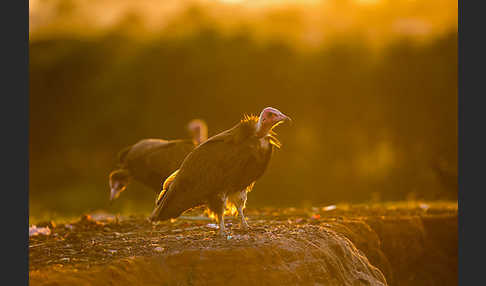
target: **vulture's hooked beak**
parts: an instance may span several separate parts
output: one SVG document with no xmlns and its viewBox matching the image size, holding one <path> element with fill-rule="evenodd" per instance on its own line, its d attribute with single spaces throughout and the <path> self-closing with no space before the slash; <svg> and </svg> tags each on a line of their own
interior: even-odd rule
<svg viewBox="0 0 486 286">
<path fill-rule="evenodd" d="M 110 205 L 111 205 L 113 201 L 117 199 L 122 191 L 125 190 L 126 186 L 124 186 L 121 188 L 117 188 L 117 186 L 113 187 L 112 187 L 110 191 Z"/>
<path fill-rule="evenodd" d="M 289 116 L 285 116 L 284 122 L 288 122 L 290 124 L 288 125 L 293 125 L 293 121 Z"/>
<path fill-rule="evenodd" d="M 117 190 L 116 190 L 112 188 L 110 192 L 110 205 L 112 205 L 114 200 L 118 197 L 118 193 Z"/>
<path fill-rule="evenodd" d="M 288 125 L 292 125 L 293 122 L 291 118 L 288 116 L 282 113 L 280 113 L 280 118 L 278 119 L 280 119 L 277 124 L 277 125 L 280 124 L 287 122 L 290 124 Z"/>
<path fill-rule="evenodd" d="M 291 118 L 288 116 L 280 112 L 279 117 L 276 122 L 271 128 L 270 131 L 274 129 L 276 127 L 283 123 L 288 122 L 291 126 L 293 122 Z"/>
</svg>

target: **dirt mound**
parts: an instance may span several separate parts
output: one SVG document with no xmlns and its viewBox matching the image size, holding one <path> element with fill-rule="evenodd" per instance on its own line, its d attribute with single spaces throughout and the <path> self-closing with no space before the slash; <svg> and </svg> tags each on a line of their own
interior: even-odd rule
<svg viewBox="0 0 486 286">
<path fill-rule="evenodd" d="M 294 209 L 268 209 L 248 211 L 252 228 L 248 233 L 239 229 L 238 220 L 229 218 L 227 226 L 230 234 L 224 238 L 218 238 L 216 228 L 210 221 L 198 216 L 187 216 L 171 222 L 152 224 L 139 217 L 117 218 L 113 216 L 86 216 L 73 224 L 59 225 L 50 222 L 52 233 L 48 236 L 32 236 L 30 240 L 30 285 L 220 285 L 224 284 L 289 285 L 457 285 L 457 209 L 446 208 L 442 210 L 401 209 L 397 210 L 352 208 L 344 210 L 338 207 L 329 212 L 319 208 L 310 210 Z"/>
<path fill-rule="evenodd" d="M 311 227 L 303 237 L 280 238 L 254 247 L 233 245 L 216 249 L 212 248 L 189 249 L 148 258 L 127 258 L 111 263 L 108 267 L 100 266 L 81 272 L 71 268 L 50 270 L 45 272 L 39 271 L 31 273 L 31 285 L 52 285 L 53 280 L 60 285 L 109 285 L 113 283 L 120 285 L 242 285 L 273 285 L 278 281 L 279 285 L 381 285 L 387 285 L 384 277 L 380 270 L 370 264 L 366 257 L 346 238 L 334 232 L 321 227 Z"/>
</svg>

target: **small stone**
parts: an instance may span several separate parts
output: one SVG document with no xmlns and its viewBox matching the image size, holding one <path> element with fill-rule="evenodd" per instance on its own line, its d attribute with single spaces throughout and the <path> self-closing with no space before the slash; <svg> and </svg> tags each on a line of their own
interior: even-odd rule
<svg viewBox="0 0 486 286">
<path fill-rule="evenodd" d="M 311 219 L 320 219 L 321 218 L 320 214 L 313 214 L 311 217 Z"/>
<path fill-rule="evenodd" d="M 81 216 L 81 221 L 91 221 L 92 219 L 90 215 L 86 214 L 85 214 Z"/>
<path fill-rule="evenodd" d="M 424 203 L 420 203 L 419 206 L 421 209 L 425 210 L 429 209 L 429 205 Z"/>
<path fill-rule="evenodd" d="M 328 205 L 330 206 L 323 207 L 323 209 L 321 210 L 325 211 L 329 211 L 333 210 L 337 208 L 335 205 Z"/>
<path fill-rule="evenodd" d="M 44 235 L 50 235 L 51 233 L 51 231 L 48 226 L 46 227 L 38 227 L 35 225 L 31 226 L 33 227 L 29 227 L 29 236 Z"/>
<path fill-rule="evenodd" d="M 215 224 L 211 223 L 209 224 L 208 224 L 205 226 L 212 229 L 216 229 L 219 227 Z"/>
</svg>

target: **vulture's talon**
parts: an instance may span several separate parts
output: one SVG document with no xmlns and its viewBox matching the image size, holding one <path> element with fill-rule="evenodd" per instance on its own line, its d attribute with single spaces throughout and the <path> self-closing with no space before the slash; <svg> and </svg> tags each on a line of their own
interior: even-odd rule
<svg viewBox="0 0 486 286">
<path fill-rule="evenodd" d="M 247 231 L 251 230 L 251 227 L 247 224 L 249 223 L 243 223 L 241 226 L 241 230 Z"/>
</svg>

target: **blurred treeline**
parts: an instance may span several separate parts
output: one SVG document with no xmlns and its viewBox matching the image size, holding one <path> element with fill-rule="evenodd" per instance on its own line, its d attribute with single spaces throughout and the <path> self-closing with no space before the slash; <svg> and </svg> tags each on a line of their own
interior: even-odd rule
<svg viewBox="0 0 486 286">
<path fill-rule="evenodd" d="M 147 40 L 125 35 L 123 24 L 110 33 L 94 37 L 58 36 L 38 40 L 30 43 L 30 211 L 44 210 L 74 212 L 106 207 L 109 194 L 107 176 L 116 163 L 116 154 L 122 148 L 144 138 L 187 138 L 186 123 L 193 118 L 202 118 L 208 123 L 210 136 L 232 127 L 246 113 L 258 114 L 266 105 L 275 107 L 294 118 L 294 126 L 283 125 L 277 128 L 283 147 L 275 155 L 267 171 L 249 196 L 249 206 L 276 205 L 324 204 L 377 200 L 430 199 L 457 199 L 457 30 L 419 42 L 406 37 L 398 37 L 381 49 L 373 49 L 356 33 L 350 33 L 309 50 L 299 49 L 276 37 L 263 42 L 255 40 L 246 28 L 227 34 L 211 23 L 200 22 L 196 31 L 180 36 L 165 34 Z M 151 210 L 154 194 L 139 184 L 132 184 L 112 208 L 125 208 Z"/>
</svg>

